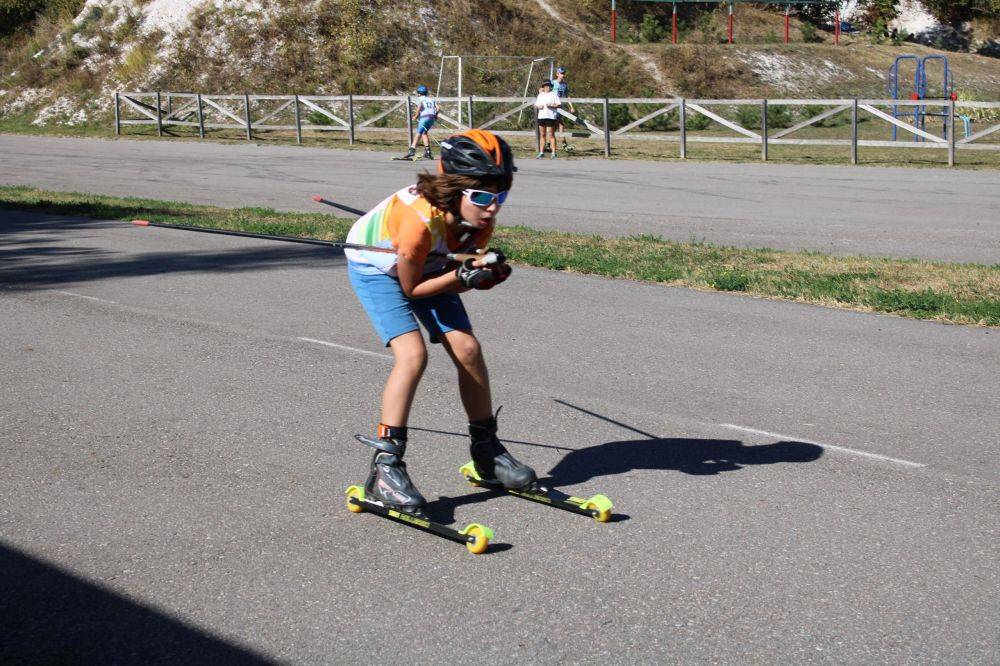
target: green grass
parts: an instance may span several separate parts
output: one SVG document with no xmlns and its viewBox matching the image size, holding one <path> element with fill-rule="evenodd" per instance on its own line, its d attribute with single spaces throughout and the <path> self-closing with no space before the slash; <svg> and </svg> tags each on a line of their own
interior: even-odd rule
<svg viewBox="0 0 1000 666">
<path fill-rule="evenodd" d="M 539 230 L 521 226 L 497 228 L 495 242 L 514 263 L 549 269 L 755 296 L 968 325 L 1000 326 L 1000 263 L 992 266 L 865 257 L 839 257 L 816 252 L 788 252 L 769 249 L 741 249 L 694 242 L 680 243 L 649 235 L 615 238 Z M 21 186 L 0 186 L 0 208 L 45 212 L 113 220 L 145 219 L 156 222 L 335 240 L 344 239 L 353 221 L 322 214 L 285 213 L 263 208 L 232 209 L 157 200 L 47 191 Z"/>
</svg>

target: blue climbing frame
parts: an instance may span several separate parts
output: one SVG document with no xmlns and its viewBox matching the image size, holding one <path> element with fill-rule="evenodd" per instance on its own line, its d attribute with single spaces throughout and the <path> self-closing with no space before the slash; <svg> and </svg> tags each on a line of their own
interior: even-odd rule
<svg viewBox="0 0 1000 666">
<path fill-rule="evenodd" d="M 904 98 L 915 100 L 933 99 L 942 100 L 952 99 L 954 92 L 954 83 L 948 58 L 944 55 L 932 54 L 921 57 L 914 55 L 901 55 L 896 58 L 889 72 L 889 86 L 892 99 L 901 99 L 900 65 L 904 62 L 912 61 L 915 66 L 912 91 Z M 943 136 L 947 137 L 948 125 L 947 111 L 928 111 L 926 106 L 905 107 L 902 112 L 898 106 L 893 106 L 893 117 L 898 118 L 912 118 L 914 126 L 926 132 L 926 117 L 941 117 L 943 124 Z M 942 65 L 940 95 L 929 96 L 930 88 L 928 74 L 928 61 L 940 61 Z M 892 141 L 897 140 L 898 126 L 892 125 Z M 926 139 L 915 135 L 913 140 L 920 142 Z"/>
</svg>

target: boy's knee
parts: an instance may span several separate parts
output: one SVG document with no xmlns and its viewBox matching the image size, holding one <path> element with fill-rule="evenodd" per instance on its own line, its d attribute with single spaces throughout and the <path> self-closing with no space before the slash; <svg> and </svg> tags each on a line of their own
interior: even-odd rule
<svg viewBox="0 0 1000 666">
<path fill-rule="evenodd" d="M 482 361 L 482 350 L 479 342 L 475 337 L 469 336 L 456 344 L 452 344 L 452 350 L 457 362 L 466 367 L 471 367 L 479 365 Z"/>
<path fill-rule="evenodd" d="M 414 345 L 396 351 L 395 356 L 396 364 L 417 372 L 422 372 L 427 365 L 428 355 L 425 345 Z"/>
</svg>

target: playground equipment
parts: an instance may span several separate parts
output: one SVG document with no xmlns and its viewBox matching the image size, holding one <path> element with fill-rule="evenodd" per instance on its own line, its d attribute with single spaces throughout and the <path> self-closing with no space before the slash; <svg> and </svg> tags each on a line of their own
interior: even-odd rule
<svg viewBox="0 0 1000 666">
<path fill-rule="evenodd" d="M 944 55 L 932 54 L 921 57 L 913 54 L 897 56 L 889 71 L 889 91 L 893 99 L 928 100 L 957 100 L 957 95 L 954 88 L 954 82 L 948 58 Z M 942 136 L 947 137 L 948 127 L 948 113 L 944 111 L 928 111 L 928 106 L 917 106 L 905 107 L 901 111 L 899 106 L 893 106 L 893 117 L 912 119 L 914 127 L 926 131 L 927 117 L 942 117 L 943 129 Z M 900 74 L 901 64 L 912 61 L 914 67 L 913 86 L 907 95 L 901 87 L 902 83 Z M 928 73 L 928 62 L 941 62 L 940 88 L 931 86 Z M 970 123 L 968 118 L 962 117 L 967 137 L 970 131 Z M 898 126 L 892 125 L 892 140 L 897 141 Z M 922 137 L 915 135 L 914 140 L 918 142 L 926 140 Z"/>
</svg>

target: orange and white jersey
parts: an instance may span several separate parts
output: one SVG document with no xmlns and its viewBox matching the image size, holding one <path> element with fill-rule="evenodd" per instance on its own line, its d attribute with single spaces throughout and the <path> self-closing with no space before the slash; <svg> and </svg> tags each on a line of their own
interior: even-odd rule
<svg viewBox="0 0 1000 666">
<path fill-rule="evenodd" d="M 448 228 L 445 211 L 438 209 L 417 193 L 415 185 L 397 191 L 355 222 L 348 235 L 346 242 L 397 250 L 393 253 L 346 249 L 345 254 L 356 270 L 370 275 L 379 272 L 396 277 L 396 266 L 399 255 L 424 266 L 423 275 L 445 270 L 449 261 L 443 254 L 451 252 L 471 252 L 477 249 L 485 249 L 492 234 L 492 228 L 470 233 L 464 238 L 456 237 Z"/>
</svg>

